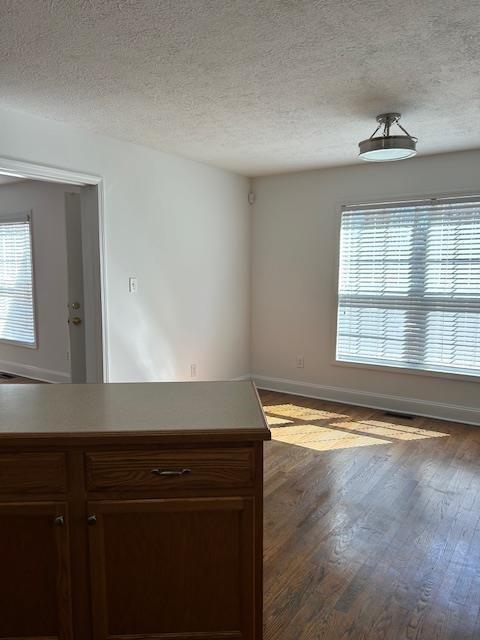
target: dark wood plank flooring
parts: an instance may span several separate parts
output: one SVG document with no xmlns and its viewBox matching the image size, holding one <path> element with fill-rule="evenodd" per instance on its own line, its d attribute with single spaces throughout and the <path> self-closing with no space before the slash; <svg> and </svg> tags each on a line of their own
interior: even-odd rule
<svg viewBox="0 0 480 640">
<path fill-rule="evenodd" d="M 273 441 L 265 446 L 265 640 L 480 640 L 480 428 L 421 418 L 411 420 L 386 416 L 383 412 L 264 391 L 260 394 L 272 428 Z"/>
</svg>

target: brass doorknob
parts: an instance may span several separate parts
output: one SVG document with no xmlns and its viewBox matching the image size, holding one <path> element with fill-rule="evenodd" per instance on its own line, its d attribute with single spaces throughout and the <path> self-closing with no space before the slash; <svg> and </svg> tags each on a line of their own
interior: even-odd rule
<svg viewBox="0 0 480 640">
<path fill-rule="evenodd" d="M 82 321 L 80 317 L 76 316 L 71 319 L 72 324 L 76 325 L 76 326 L 81 324 Z"/>
</svg>

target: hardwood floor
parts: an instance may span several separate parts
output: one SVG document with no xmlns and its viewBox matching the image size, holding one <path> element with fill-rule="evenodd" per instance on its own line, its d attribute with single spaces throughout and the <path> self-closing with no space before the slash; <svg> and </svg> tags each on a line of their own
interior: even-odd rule
<svg viewBox="0 0 480 640">
<path fill-rule="evenodd" d="M 480 428 L 421 418 L 407 419 L 386 416 L 383 412 L 268 392 L 260 392 L 272 429 L 273 441 L 265 444 L 265 640 L 480 640 Z"/>
</svg>

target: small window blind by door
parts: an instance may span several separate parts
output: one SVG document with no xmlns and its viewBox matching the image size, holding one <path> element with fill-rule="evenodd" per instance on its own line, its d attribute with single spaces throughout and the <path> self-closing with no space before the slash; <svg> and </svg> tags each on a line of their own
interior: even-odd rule
<svg viewBox="0 0 480 640">
<path fill-rule="evenodd" d="M 16 214 L 9 216 L 0 216 L 0 340 L 24 346 L 36 347 L 36 342 L 33 291 L 33 277 L 31 227 L 30 214 Z"/>
<path fill-rule="evenodd" d="M 480 375 L 480 198 L 429 199 L 424 201 L 345 207 L 342 214 L 339 271 L 337 334 L 337 361 L 388 366 L 454 374 Z"/>
</svg>

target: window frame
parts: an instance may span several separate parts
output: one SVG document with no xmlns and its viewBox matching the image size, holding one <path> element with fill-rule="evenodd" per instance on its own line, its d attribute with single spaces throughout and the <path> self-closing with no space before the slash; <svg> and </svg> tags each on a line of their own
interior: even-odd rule
<svg viewBox="0 0 480 640">
<path fill-rule="evenodd" d="M 391 197 L 374 197 L 367 199 L 356 200 L 336 204 L 336 247 L 335 258 L 334 291 L 333 298 L 335 302 L 333 311 L 331 349 L 331 364 L 335 366 L 364 370 L 380 373 L 385 372 L 399 375 L 403 374 L 468 382 L 480 383 L 480 374 L 477 375 L 459 372 L 445 372 L 428 369 L 394 366 L 396 365 L 352 362 L 337 359 L 338 310 L 339 298 L 340 254 L 341 245 L 342 213 L 350 208 L 384 205 L 393 207 L 400 205 L 416 203 L 431 200 L 461 200 L 476 199 L 480 200 L 480 195 L 478 191 L 471 192 L 449 193 L 422 195 L 417 194 Z"/>
<path fill-rule="evenodd" d="M 9 220 L 22 219 L 27 218 L 29 229 L 29 234 L 31 253 L 31 271 L 32 293 L 33 326 L 34 336 L 34 343 L 29 343 L 16 340 L 11 340 L 0 337 L 0 344 L 2 344 L 30 349 L 38 349 L 38 324 L 37 301 L 35 281 L 35 256 L 33 230 L 33 213 L 31 209 L 26 211 L 18 211 L 11 213 L 0 213 L 0 224 L 4 221 Z"/>
</svg>

